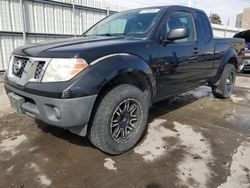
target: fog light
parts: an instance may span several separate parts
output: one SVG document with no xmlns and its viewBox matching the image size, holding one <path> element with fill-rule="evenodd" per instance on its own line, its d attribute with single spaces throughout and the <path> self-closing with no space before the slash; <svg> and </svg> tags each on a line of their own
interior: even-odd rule
<svg viewBox="0 0 250 188">
<path fill-rule="evenodd" d="M 55 107 L 54 108 L 55 116 L 57 119 L 61 119 L 61 113 L 59 109 Z"/>
</svg>

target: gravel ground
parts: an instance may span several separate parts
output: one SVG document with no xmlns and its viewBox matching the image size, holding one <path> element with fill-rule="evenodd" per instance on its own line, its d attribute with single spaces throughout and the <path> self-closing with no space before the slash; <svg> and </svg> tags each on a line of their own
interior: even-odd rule
<svg viewBox="0 0 250 188">
<path fill-rule="evenodd" d="M 179 96 L 171 101 L 166 101 L 156 104 L 150 109 L 149 126 L 148 133 L 134 149 L 120 156 L 109 156 L 94 148 L 88 140 L 73 134 L 66 130 L 60 129 L 34 120 L 24 115 L 17 114 L 11 109 L 4 91 L 3 83 L 0 76 L 0 187 L 100 187 L 104 188 L 131 187 L 155 188 L 166 187 L 200 187 L 239 188 L 250 187 L 250 78 L 248 74 L 240 74 L 237 79 L 236 87 L 231 99 L 223 100 L 214 98 L 209 87 L 204 86 Z"/>
</svg>

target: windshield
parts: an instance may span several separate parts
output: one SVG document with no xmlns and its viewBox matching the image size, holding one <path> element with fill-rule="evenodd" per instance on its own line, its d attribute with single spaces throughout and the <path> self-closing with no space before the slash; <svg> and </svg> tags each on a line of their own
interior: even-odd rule
<svg viewBox="0 0 250 188">
<path fill-rule="evenodd" d="M 95 25 L 87 31 L 87 32 L 83 34 L 86 36 L 106 35 L 104 36 L 122 35 L 126 36 L 145 37 L 148 35 L 155 23 L 161 14 L 162 10 L 162 8 L 148 8 L 146 9 L 140 9 L 132 10 L 114 14 L 106 18 Z"/>
</svg>

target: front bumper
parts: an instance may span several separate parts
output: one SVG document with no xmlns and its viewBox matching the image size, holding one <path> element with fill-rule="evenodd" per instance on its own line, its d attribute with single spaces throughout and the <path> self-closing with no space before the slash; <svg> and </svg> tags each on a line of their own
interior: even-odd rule
<svg viewBox="0 0 250 188">
<path fill-rule="evenodd" d="M 53 98 L 35 95 L 15 89 L 15 88 L 5 83 L 5 88 L 12 105 L 19 113 L 23 113 L 31 117 L 38 119 L 51 125 L 68 129 L 77 130 L 79 129 L 76 127 L 83 127 L 87 125 L 90 118 L 91 112 L 97 95 L 95 95 L 84 97 L 65 99 Z"/>
</svg>

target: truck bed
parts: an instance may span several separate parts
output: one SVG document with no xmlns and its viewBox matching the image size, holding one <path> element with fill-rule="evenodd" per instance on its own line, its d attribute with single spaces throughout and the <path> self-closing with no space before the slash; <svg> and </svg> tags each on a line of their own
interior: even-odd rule
<svg viewBox="0 0 250 188">
<path fill-rule="evenodd" d="M 245 51 L 245 40 L 240 38 L 216 38 L 214 39 L 215 47 L 215 55 L 222 54 L 230 53 L 227 50 L 231 48 L 235 50 L 237 54 L 237 60 L 239 63 L 239 65 L 243 64 L 243 59 Z M 222 57 L 223 56 L 219 57 L 222 58 Z"/>
<path fill-rule="evenodd" d="M 216 44 L 217 43 L 228 43 L 226 44 L 239 43 L 244 44 L 245 42 L 245 40 L 240 38 L 214 38 Z"/>
</svg>

